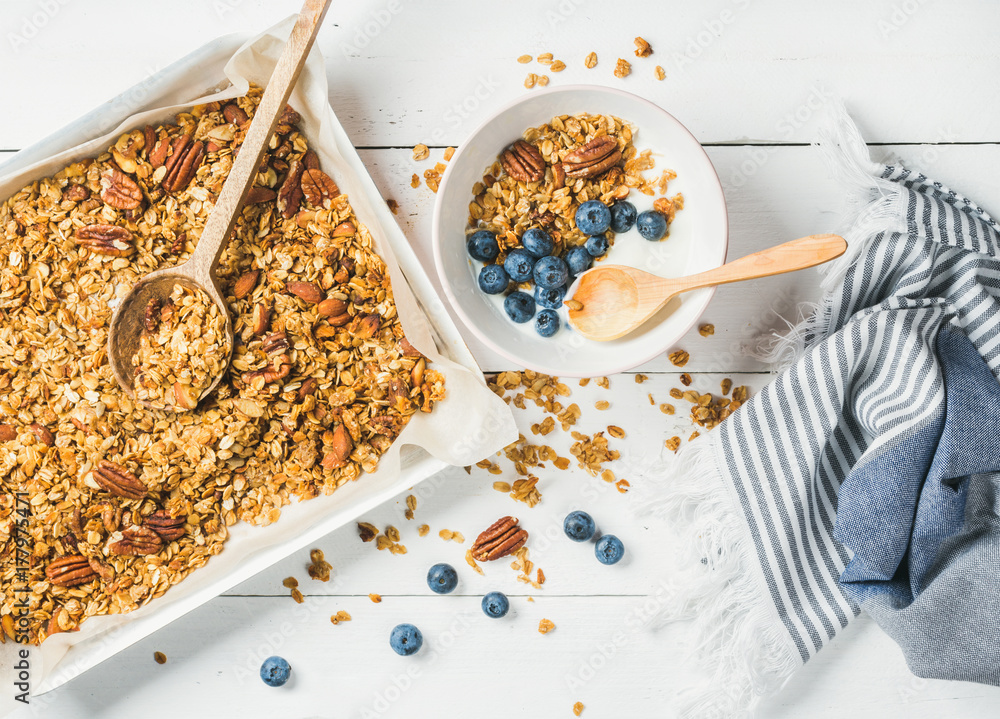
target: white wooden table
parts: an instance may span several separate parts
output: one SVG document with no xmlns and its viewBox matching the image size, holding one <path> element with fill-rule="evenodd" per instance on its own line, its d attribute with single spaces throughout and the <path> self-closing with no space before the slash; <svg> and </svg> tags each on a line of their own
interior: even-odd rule
<svg viewBox="0 0 1000 719">
<path fill-rule="evenodd" d="M 430 272 L 431 191 L 409 188 L 410 176 L 440 159 L 443 147 L 458 144 L 494 108 L 522 93 L 525 73 L 542 69 L 516 64 L 517 55 L 551 52 L 569 66 L 552 83 L 589 82 L 624 88 L 654 100 L 679 118 L 705 144 L 724 184 L 730 212 L 732 258 L 796 236 L 842 229 L 840 196 L 811 142 L 826 102 L 843 96 L 878 157 L 899 157 L 998 211 L 1000 194 L 995 172 L 1000 156 L 1000 98 L 994 90 L 1000 66 L 995 36 L 1000 7 L 989 0 L 807 3 L 754 0 L 664 2 L 573 0 L 444 1 L 360 0 L 334 4 L 319 41 L 329 67 L 330 99 L 385 196 L 400 203 L 399 220 Z M 360 542 L 352 526 L 319 542 L 336 569 L 329 585 L 308 580 L 305 553 L 294 555 L 34 703 L 23 715 L 53 717 L 282 716 L 286 717 L 569 716 L 574 701 L 586 704 L 585 717 L 668 716 L 675 692 L 694 681 L 685 644 L 676 636 L 634 630 L 660 575 L 664 551 L 656 530 L 630 520 L 626 499 L 581 471 L 539 471 L 544 500 L 532 510 L 491 489 L 494 475 L 457 468 L 419 485 L 416 521 L 403 519 L 403 495 L 364 519 L 400 527 L 410 553 L 397 557 Z M 296 10 L 299 0 L 179 0 L 139 3 L 126 0 L 7 0 L 0 7 L 0 150 L 24 147 L 221 33 L 259 31 Z M 907 671 L 899 649 L 863 617 L 812 662 L 762 712 L 768 718 L 855 716 L 860 718 L 996 717 L 1000 689 L 916 679 Z M 720 289 L 704 318 L 716 326 L 716 336 L 685 338 L 697 387 L 708 391 L 726 375 L 757 390 L 768 379 L 761 365 L 741 354 L 742 345 L 781 323 L 776 314 L 818 296 L 817 273 L 809 272 Z M 611 390 L 574 388 L 574 398 L 585 410 L 581 428 L 592 433 L 612 422 L 627 428 L 621 476 L 658 453 L 664 437 L 692 431 L 679 419 L 675 428 L 647 402 L 647 392 L 662 402 L 678 379 L 662 357 L 641 370 L 652 377 L 640 387 L 629 374 L 611 378 Z M 489 567 L 485 580 L 466 569 L 463 545 L 442 542 L 438 529 L 461 530 L 470 541 L 490 520 L 515 512 L 532 534 L 531 555 L 549 579 L 532 601 L 507 567 Z M 628 561 L 611 569 L 597 565 L 588 548 L 561 537 L 561 518 L 574 507 L 587 509 L 628 547 Z M 387 647 L 388 629 L 405 620 L 421 626 L 429 646 L 415 658 L 398 658 Z M 281 653 L 294 665 L 294 683 L 282 690 L 267 689 L 255 675 L 262 658 Z M 426 569 L 439 560 L 458 566 L 462 583 L 454 596 L 433 597 L 424 583 Z M 513 616 L 498 623 L 480 613 L 480 595 L 497 588 L 512 596 Z M 514 369 L 483 347 L 469 343 L 485 370 Z M 308 598 L 297 606 L 280 583 L 289 574 L 299 578 Z M 432 145 L 431 163 L 413 163 L 410 148 L 419 141 Z M 653 57 L 635 59 L 632 38 L 640 34 L 653 44 Z M 633 60 L 633 75 L 620 81 L 611 74 L 617 56 Z M 354 621 L 334 627 L 327 619 L 340 608 L 350 612 Z M 542 616 L 556 622 L 556 632 L 544 637 L 535 630 Z M 558 432 L 545 438 L 565 455 L 569 439 Z M 592 50 L 600 55 L 597 69 L 584 70 L 583 57 Z M 524 433 L 539 416 L 523 411 L 517 417 Z M 592 403 L 607 398 L 612 409 L 598 413 Z M 418 539 L 415 527 L 425 522 L 434 530 Z M 668 73 L 661 83 L 652 76 L 657 63 Z M 154 650 L 168 655 L 164 666 L 153 663 Z"/>
</svg>

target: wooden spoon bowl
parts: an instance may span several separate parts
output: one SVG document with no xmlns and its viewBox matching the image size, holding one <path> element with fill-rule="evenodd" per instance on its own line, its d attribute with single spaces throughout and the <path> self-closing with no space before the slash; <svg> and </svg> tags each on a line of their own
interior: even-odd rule
<svg viewBox="0 0 1000 719">
<path fill-rule="evenodd" d="M 574 287 L 572 299 L 568 301 L 570 323 L 584 336 L 595 341 L 610 341 L 629 334 L 652 317 L 657 311 L 678 294 L 695 289 L 785 273 L 818 265 L 840 256 L 847 248 L 847 242 L 840 236 L 825 234 L 805 237 L 744 257 L 711 270 L 687 277 L 667 279 L 627 266 L 611 265 L 594 268 L 582 274 Z"/>
</svg>

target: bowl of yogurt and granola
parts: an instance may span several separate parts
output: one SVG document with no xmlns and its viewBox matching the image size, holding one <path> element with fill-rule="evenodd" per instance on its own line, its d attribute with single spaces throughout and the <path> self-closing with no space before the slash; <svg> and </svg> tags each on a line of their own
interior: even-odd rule
<svg viewBox="0 0 1000 719">
<path fill-rule="evenodd" d="M 729 239 L 726 206 L 718 176 L 700 144 L 678 120 L 655 104 L 626 92 L 598 86 L 570 86 L 540 91 L 507 105 L 482 124 L 456 152 L 441 182 L 435 206 L 433 236 L 435 263 L 446 298 L 468 331 L 505 358 L 527 369 L 567 376 L 597 376 L 628 370 L 665 352 L 696 324 L 715 291 L 710 287 L 675 298 L 641 329 L 610 343 L 585 339 L 568 323 L 568 290 L 577 276 L 604 261 L 637 267 L 664 277 L 686 276 L 723 264 Z"/>
</svg>

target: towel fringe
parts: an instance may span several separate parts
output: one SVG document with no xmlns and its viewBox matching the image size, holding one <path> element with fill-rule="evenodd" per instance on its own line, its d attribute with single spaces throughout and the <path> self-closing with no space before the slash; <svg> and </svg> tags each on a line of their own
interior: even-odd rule
<svg viewBox="0 0 1000 719">
<path fill-rule="evenodd" d="M 797 306 L 794 320 L 785 319 L 789 329 L 784 335 L 774 332 L 763 335 L 745 347 L 744 353 L 768 364 L 775 373 L 788 368 L 811 346 L 836 331 L 837 327 L 831 327 L 833 297 L 828 293 L 841 284 L 849 270 L 857 261 L 867 243 L 879 232 L 895 230 L 905 231 L 905 219 L 902 210 L 903 194 L 899 185 L 882 177 L 887 167 L 871 160 L 869 151 L 859 131 L 841 101 L 832 104 L 827 125 L 813 144 L 824 158 L 834 181 L 846 191 L 846 205 L 843 221 L 837 224 L 851 227 L 844 235 L 849 247 L 844 255 L 822 267 L 824 278 L 821 284 L 824 296 L 820 302 L 802 303 Z"/>
<path fill-rule="evenodd" d="M 704 687 L 686 690 L 679 696 L 679 717 L 752 717 L 761 698 L 779 690 L 802 662 L 765 589 L 755 558 L 753 542 L 718 468 L 715 450 L 715 435 L 708 435 L 690 443 L 666 461 L 646 470 L 635 487 L 633 500 L 637 513 L 657 516 L 675 535 L 677 570 L 669 573 L 670 581 L 663 606 L 651 623 L 652 627 L 687 621 L 696 645 L 695 658 L 711 679 Z"/>
</svg>

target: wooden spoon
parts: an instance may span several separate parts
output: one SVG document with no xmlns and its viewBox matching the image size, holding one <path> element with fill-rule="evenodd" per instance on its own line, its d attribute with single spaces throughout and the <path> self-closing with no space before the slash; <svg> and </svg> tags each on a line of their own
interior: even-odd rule
<svg viewBox="0 0 1000 719">
<path fill-rule="evenodd" d="M 151 299 L 168 299 L 175 284 L 204 291 L 222 312 L 226 319 L 224 331 L 232 348 L 233 330 L 228 308 L 215 271 L 219 260 L 242 209 L 247 195 L 256 178 L 262 157 L 315 39 L 331 0 L 306 0 L 263 94 L 235 161 L 201 233 L 195 250 L 187 261 L 179 265 L 154 271 L 139 280 L 114 311 L 109 329 L 108 354 L 114 376 L 124 391 L 134 398 L 134 358 L 139 346 L 145 308 Z M 213 391 L 225 374 L 224 368 L 203 396 Z M 182 412 L 178 406 L 166 408 Z"/>
<path fill-rule="evenodd" d="M 585 337 L 599 342 L 617 339 L 631 332 L 644 323 L 676 295 L 695 289 L 780 274 L 819 265 L 842 255 L 847 247 L 846 241 L 838 235 L 824 234 L 805 237 L 747 256 L 706 272 L 686 277 L 665 279 L 631 267 L 611 265 L 592 269 L 580 276 L 572 300 L 583 306 L 570 305 L 569 318 L 571 324 Z"/>
</svg>

